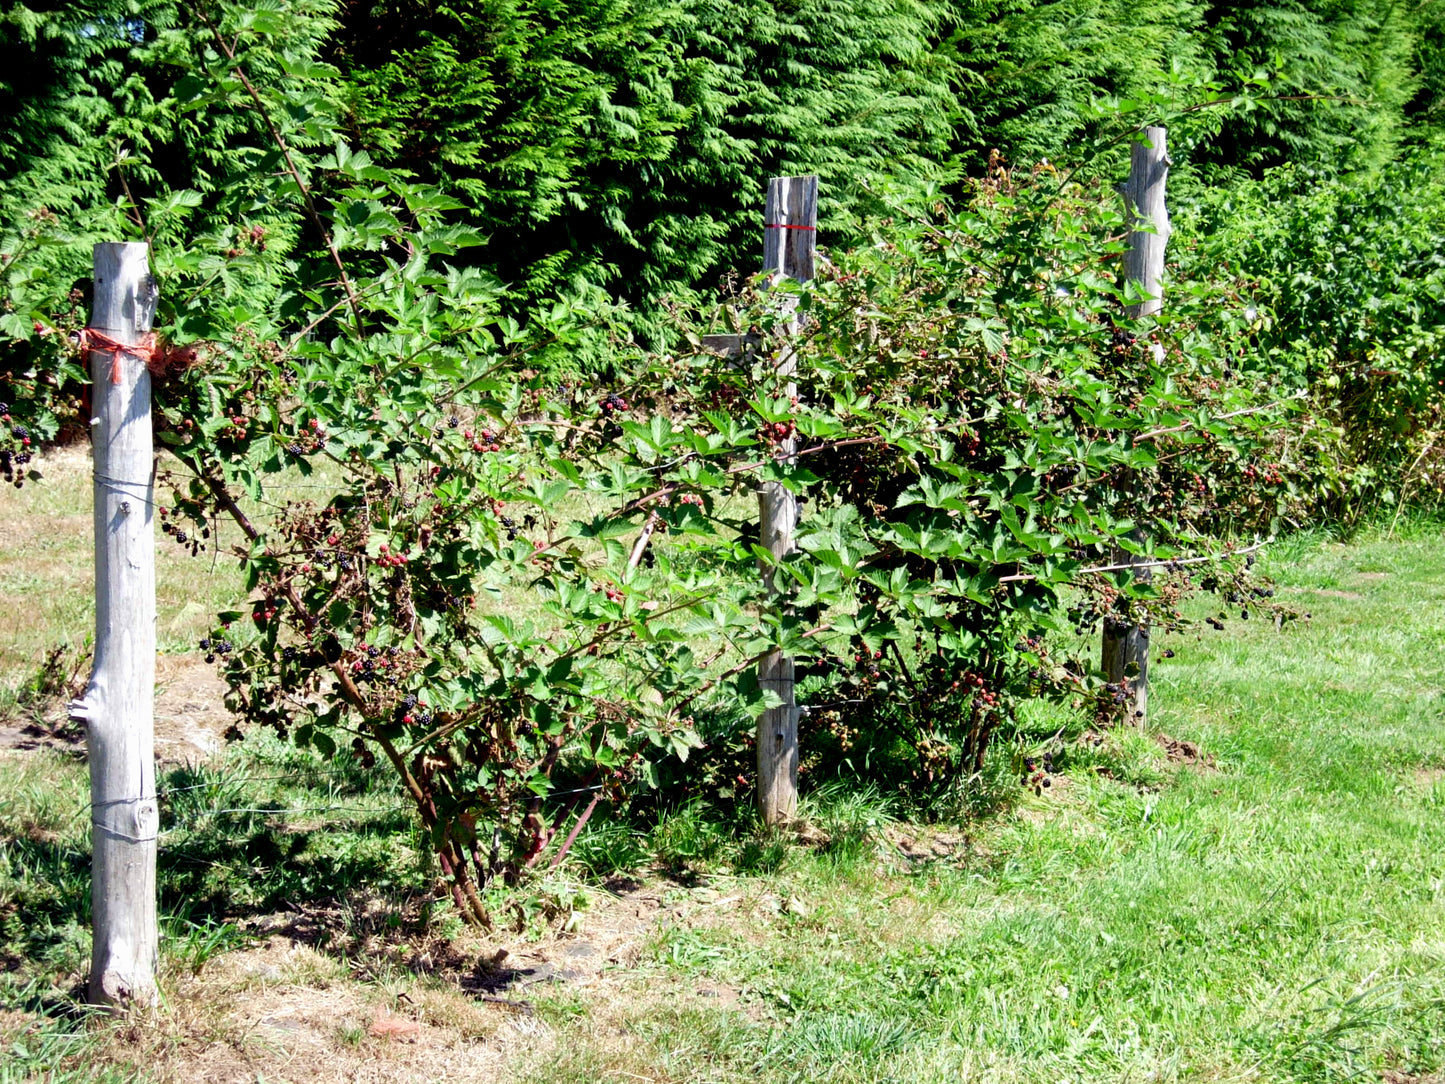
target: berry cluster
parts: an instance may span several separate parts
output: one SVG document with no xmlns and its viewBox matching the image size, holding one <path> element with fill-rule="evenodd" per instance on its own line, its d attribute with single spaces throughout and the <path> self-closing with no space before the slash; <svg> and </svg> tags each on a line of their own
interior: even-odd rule
<svg viewBox="0 0 1445 1084">
<path fill-rule="evenodd" d="M 999 701 L 998 693 L 989 689 L 983 676 L 975 672 L 965 672 L 950 684 L 950 691 L 962 690 L 964 693 L 973 690 L 975 703 L 984 708 L 992 708 L 997 706 Z"/>
<path fill-rule="evenodd" d="M 482 429 L 478 434 L 468 428 L 463 434 L 464 438 L 468 441 L 473 452 L 480 453 L 495 453 L 501 450 L 498 434 L 489 429 Z"/>
<path fill-rule="evenodd" d="M 1052 787 L 1052 781 L 1051 777 L 1055 772 L 1053 752 L 1045 752 L 1039 762 L 1032 758 L 1023 758 L 1023 773 L 1020 779 L 1020 786 L 1031 787 L 1037 794 L 1041 794 L 1043 789 Z"/>
<path fill-rule="evenodd" d="M 375 645 L 368 645 L 357 657 L 352 660 L 350 668 L 355 682 L 359 685 L 370 683 L 383 683 L 390 687 L 395 687 L 399 681 L 394 671 L 400 651 L 397 647 L 388 648 L 385 653 Z M 416 698 L 409 698 L 414 704 Z"/>
<path fill-rule="evenodd" d="M 858 729 L 847 725 L 841 713 L 836 710 L 831 710 L 821 714 L 821 721 L 827 731 L 837 743 L 840 751 L 846 753 L 851 750 L 858 733 Z"/>
<path fill-rule="evenodd" d="M 879 662 L 882 658 L 882 649 L 875 649 L 871 651 L 865 646 L 862 651 L 855 653 L 854 658 L 855 666 L 860 676 L 859 683 L 866 686 L 877 681 L 881 675 Z"/>
<path fill-rule="evenodd" d="M 232 259 L 237 258 L 245 254 L 248 244 L 258 253 L 266 251 L 266 231 L 264 227 L 257 225 L 238 231 L 238 241 L 237 245 L 223 250 L 223 256 Z"/>
<path fill-rule="evenodd" d="M 317 419 L 311 419 L 306 427 L 296 440 L 286 446 L 288 453 L 298 457 L 318 452 L 324 447 L 328 439 L 328 435 L 325 429 Z M 241 437 L 244 438 L 244 430 Z"/>
<path fill-rule="evenodd" d="M 742 393 L 737 387 L 725 384 L 708 392 L 708 405 L 714 409 L 726 408 L 735 405 L 741 397 Z"/>
<path fill-rule="evenodd" d="M 375 562 L 382 567 L 392 567 L 396 568 L 406 566 L 408 558 L 404 555 L 399 553 L 391 553 L 390 548 L 386 543 L 379 546 L 379 555 Z M 303 566 L 302 572 L 309 571 L 309 567 Z"/>
<path fill-rule="evenodd" d="M 1107 682 L 1102 687 L 1102 694 L 1105 700 L 1116 707 L 1125 705 L 1130 699 L 1132 695 L 1129 681 Z"/>
<path fill-rule="evenodd" d="M 626 400 L 614 392 L 609 394 L 600 401 L 600 408 L 603 415 L 610 418 L 616 412 L 628 410 L 628 404 Z"/>
<path fill-rule="evenodd" d="M 200 503 L 179 498 L 175 507 L 160 506 L 158 510 L 161 521 L 161 529 L 164 534 L 171 537 L 180 545 L 188 547 L 192 556 L 198 556 L 201 548 L 202 541 L 210 538 L 211 531 L 202 518 L 204 510 Z M 199 525 L 194 535 L 181 526 L 183 519 L 189 519 Z"/>
<path fill-rule="evenodd" d="M 395 710 L 395 721 L 401 724 L 409 725 L 430 726 L 433 719 L 426 702 L 420 700 L 415 694 L 408 694 L 398 704 Z"/>
<path fill-rule="evenodd" d="M 9 439 L 0 450 L 0 473 L 6 482 L 10 482 L 18 489 L 23 488 L 26 473 L 22 470 L 32 459 L 30 431 L 26 427 L 11 420 L 8 403 L 0 402 L 0 422 L 9 423 Z"/>
<path fill-rule="evenodd" d="M 1244 478 L 1251 482 L 1260 481 L 1270 485 L 1281 485 L 1284 480 L 1279 463 L 1268 463 L 1257 469 L 1254 465 L 1246 466 L 1242 473 Z"/>
<path fill-rule="evenodd" d="M 765 422 L 760 425 L 758 431 L 761 438 L 771 447 L 776 447 L 793 438 L 798 433 L 794 422 L 777 422 L 771 423 Z"/>
<path fill-rule="evenodd" d="M 223 658 L 235 650 L 235 645 L 226 638 L 218 637 L 201 638 L 198 645 L 201 651 L 206 653 L 205 660 L 209 665 L 217 661 L 218 656 Z"/>
</svg>

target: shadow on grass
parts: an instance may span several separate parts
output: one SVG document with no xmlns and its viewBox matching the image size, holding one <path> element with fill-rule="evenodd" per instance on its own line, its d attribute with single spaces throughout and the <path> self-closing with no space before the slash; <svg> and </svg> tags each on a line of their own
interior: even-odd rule
<svg viewBox="0 0 1445 1084">
<path fill-rule="evenodd" d="M 411 822 L 404 811 L 380 815 L 343 829 L 300 830 L 276 825 L 259 825 L 246 832 L 186 833 L 182 840 L 159 847 L 156 877 L 162 917 L 199 925 L 247 918 L 343 897 L 356 890 L 393 888 L 416 879 L 413 872 L 399 867 L 396 839 L 409 837 Z M 0 954 L 0 970 L 18 971 L 25 961 L 63 968 L 76 966 L 88 950 L 91 856 L 84 848 L 62 841 L 15 837 L 0 840 L 0 850 L 18 887 L 0 901 L 0 929 L 5 934 Z"/>
<path fill-rule="evenodd" d="M 225 945 L 235 924 L 265 913 L 328 908 L 356 893 L 414 892 L 428 879 L 414 848 L 412 814 L 383 778 L 339 756 L 328 764 L 286 756 L 263 761 L 243 750 L 220 765 L 182 766 L 163 773 L 158 780 L 162 828 L 157 857 L 157 888 L 166 955 L 195 964 Z M 78 809 L 56 808 L 57 779 L 27 788 L 35 813 L 19 807 L 0 829 L 0 973 L 16 981 L 41 978 L 62 985 L 86 969 L 90 950 L 91 861 L 86 800 L 71 776 L 66 780 Z"/>
</svg>

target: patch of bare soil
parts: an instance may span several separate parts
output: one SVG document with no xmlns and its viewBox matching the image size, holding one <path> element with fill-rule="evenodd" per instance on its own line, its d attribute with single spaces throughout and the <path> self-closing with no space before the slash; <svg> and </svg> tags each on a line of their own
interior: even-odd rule
<svg viewBox="0 0 1445 1084">
<path fill-rule="evenodd" d="M 363 1084 L 409 1084 L 423 1081 L 500 1079 L 500 1070 L 514 1046 L 531 1043 L 545 1031 L 536 1021 L 447 991 L 417 986 L 391 997 L 373 985 L 347 981 L 332 960 L 283 938 L 276 938 L 255 949 L 227 954 L 208 964 L 199 974 L 170 980 L 167 1009 L 158 1011 L 149 1021 L 118 1030 L 109 1048 L 117 1063 L 143 1065 L 165 1084 L 254 1084 L 257 1080 L 288 1081 L 294 1084 L 353 1081 Z"/>
<path fill-rule="evenodd" d="M 884 836 L 898 854 L 911 863 L 922 864 L 966 857 L 969 851 L 970 841 L 966 834 L 956 830 L 936 829 L 913 825 L 903 826 L 891 825 L 884 829 Z"/>
<path fill-rule="evenodd" d="M 1445 1084 L 1445 1072 L 1425 1075 L 1415 1075 L 1393 1070 L 1387 1070 L 1382 1075 L 1382 1081 L 1386 1084 Z"/>
<path fill-rule="evenodd" d="M 439 932 L 422 932 L 418 914 L 396 915 L 393 903 L 380 896 L 369 899 L 359 895 L 326 905 L 294 905 L 287 911 L 241 921 L 240 929 L 253 936 L 324 948 L 330 957 L 343 957 L 354 976 L 377 979 L 403 971 L 443 983 L 463 993 L 530 1013 L 529 995 L 559 985 L 588 986 L 604 971 L 636 964 L 642 944 L 658 918 L 679 914 L 675 903 L 665 902 L 666 888 L 633 881 L 616 881 L 614 890 L 595 895 L 582 910 L 559 909 L 542 935 L 508 911 L 496 915 L 497 931 L 485 936 L 464 935 L 451 940 Z"/>
<path fill-rule="evenodd" d="M 22 1036 L 28 1031 L 35 1021 L 33 1014 L 10 1009 L 0 1009 L 0 1040 L 7 1038 L 18 1038 Z"/>
<path fill-rule="evenodd" d="M 1195 743 L 1188 741 L 1181 741 L 1164 734 L 1158 734 L 1156 739 L 1170 762 L 1208 770 L 1217 770 L 1216 761 L 1212 754 L 1203 753 Z"/>
<path fill-rule="evenodd" d="M 0 753 L 30 753 L 41 750 L 49 750 L 84 757 L 84 734 L 83 727 L 65 718 L 64 713 L 48 711 L 41 715 L 13 715 L 0 718 Z"/>
<path fill-rule="evenodd" d="M 224 705 L 225 686 L 213 667 L 194 657 L 162 655 L 157 658 L 155 707 L 154 712 L 156 757 L 159 764 L 200 762 L 219 750 L 223 743 L 223 732 L 235 721 Z M 58 696 L 49 702 L 0 719 L 0 752 L 27 753 L 45 749 L 83 757 L 85 753 L 85 728 L 67 718 L 65 696 Z M 70 694 L 78 696 L 83 690 L 85 675 L 81 674 Z"/>
<path fill-rule="evenodd" d="M 257 939 L 253 947 L 215 957 L 195 974 L 167 977 L 167 1005 L 147 1020 L 122 1026 L 106 1044 L 102 1060 L 122 1066 L 144 1067 L 164 1084 L 252 1084 L 259 1080 L 312 1084 L 336 1081 L 393 1084 L 427 1081 L 498 1081 L 513 1078 L 515 1066 L 554 1059 L 554 1035 L 538 1010 L 539 1003 L 562 996 L 584 1003 L 596 1028 L 626 1038 L 625 1019 L 639 1012 L 692 1005 L 753 1016 L 755 1008 L 738 989 L 705 980 L 661 977 L 639 967 L 647 941 L 663 926 L 684 922 L 691 928 L 734 922 L 756 910 L 805 914 L 807 905 L 798 900 L 752 899 L 710 887 L 620 881 L 583 911 L 572 932 L 554 929 L 537 939 L 501 933 L 485 937 L 419 938 L 388 932 L 379 912 L 376 930 L 368 931 L 362 914 L 359 934 L 338 959 L 333 941 L 324 953 L 312 945 L 331 916 L 317 916 L 314 922 L 289 912 L 254 920 L 245 927 Z"/>
<path fill-rule="evenodd" d="M 220 749 L 224 743 L 223 734 L 236 721 L 224 704 L 225 684 L 213 667 L 194 655 L 166 656 L 157 659 L 155 718 L 157 759 L 161 762 L 182 762 L 203 760 Z"/>
<path fill-rule="evenodd" d="M 1445 768 L 1424 768 L 1414 771 L 1414 782 L 1423 789 L 1429 790 L 1445 779 Z"/>
</svg>

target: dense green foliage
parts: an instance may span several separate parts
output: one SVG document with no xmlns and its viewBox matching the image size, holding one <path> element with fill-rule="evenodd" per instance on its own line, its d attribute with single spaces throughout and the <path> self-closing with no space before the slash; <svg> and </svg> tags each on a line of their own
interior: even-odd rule
<svg viewBox="0 0 1445 1084">
<path fill-rule="evenodd" d="M 194 547 L 216 515 L 232 517 L 248 541 L 234 550 L 253 594 L 200 644 L 225 673 L 238 713 L 331 755 L 346 741 L 363 757 L 383 754 L 403 781 L 464 914 L 486 921 L 480 890 L 497 875 L 516 876 L 545 850 L 571 804 L 544 821 L 541 800 L 562 782 L 616 792 L 697 745 L 696 714 L 707 710 L 737 722 L 767 705 L 751 663 L 772 649 L 830 668 L 852 655 L 867 696 L 907 716 L 891 722 L 914 777 L 952 789 L 978 771 L 991 733 L 1031 697 L 1095 698 L 1091 662 L 1070 656 L 1073 628 L 1152 614 L 1168 625 L 1192 583 L 1183 569 L 1143 586 L 1112 566 L 1117 548 L 1169 558 L 1270 520 L 1279 482 L 1268 448 L 1272 388 L 1229 378 L 1222 363 L 1238 329 L 1215 316 L 1220 285 L 1204 280 L 1165 324 L 1125 322 L 1117 267 L 1124 221 L 1108 187 L 1053 171 L 991 169 L 954 218 L 941 197 L 897 202 L 888 218 L 852 226 L 873 243 L 844 254 L 807 289 L 743 290 L 730 320 L 762 337 L 743 366 L 698 349 L 698 319 L 674 308 L 675 350 L 615 346 L 627 382 L 610 390 L 556 383 L 554 358 L 597 330 L 607 311 L 561 304 L 516 321 L 495 278 L 456 261 L 479 237 L 453 221 L 459 201 L 346 147 L 335 72 L 316 62 L 332 26 L 317 10 L 226 10 L 221 21 L 162 36 L 154 48 L 184 70 L 175 85 L 181 143 L 200 130 L 229 132 L 225 159 L 188 151 L 196 187 L 126 207 L 153 241 L 168 341 L 156 395 L 162 438 L 181 467 L 159 512 L 167 534 Z M 809 497 L 799 551 L 772 571 L 782 601 L 759 581 L 749 495 L 759 476 Z M 73 299 L 46 293 L 41 276 L 12 292 L 11 335 L 70 364 Z M 791 299 L 804 319 L 796 392 L 774 370 Z M 272 486 L 321 470 L 333 495 L 274 509 Z M 14 282 L 51 263 L 39 249 L 9 265 Z"/>
<path fill-rule="evenodd" d="M 927 4 L 904 0 L 883 4 L 852 0 L 784 6 L 759 2 L 717 4 L 695 0 L 576 0 L 548 5 L 503 0 L 460 12 L 440 5 L 383 4 L 349 12 L 337 41 L 338 60 L 354 92 L 354 139 L 455 194 L 492 241 L 477 255 L 525 296 L 598 284 L 653 313 L 663 294 L 715 282 L 720 274 L 754 263 L 764 175 L 818 172 L 829 195 L 824 227 L 846 222 L 863 176 L 926 169 L 948 156 L 953 107 L 949 66 L 932 53 L 940 19 Z"/>
<path fill-rule="evenodd" d="M 951 4 L 822 0 L 785 5 L 674 0 L 494 0 L 462 10 L 420 0 L 296 6 L 312 60 L 328 62 L 326 94 L 343 109 L 347 143 L 449 193 L 487 241 L 468 257 L 509 285 L 508 306 L 518 313 L 549 296 L 602 290 L 634 307 L 631 323 L 656 335 L 667 327 L 657 307 L 663 295 L 715 289 L 720 277 L 753 265 L 763 177 L 816 171 L 823 181 L 823 227 L 841 245 L 854 212 L 869 205 L 868 180 L 978 173 L 994 150 L 1014 161 L 1076 160 L 1081 144 L 1110 131 L 1113 100 L 1151 102 L 1151 116 L 1169 115 L 1180 172 L 1218 179 L 1286 163 L 1329 174 L 1380 166 L 1406 141 L 1424 140 L 1437 126 L 1442 5 L 1373 0 L 1217 4 L 1202 0 L 1062 0 L 960 0 Z M 4 106 L 17 120 L 0 139 L 0 207 L 6 232 L 23 229 L 27 211 L 67 209 L 67 231 L 84 224 L 114 233 L 115 201 L 129 192 L 140 203 L 180 186 L 207 193 L 227 181 L 236 129 L 213 110 L 197 111 L 175 79 L 206 32 L 207 11 L 150 0 L 106 5 L 66 4 L 40 12 L 12 2 L 0 28 Z"/>
<path fill-rule="evenodd" d="M 1289 454 L 1306 505 L 1351 522 L 1381 502 L 1392 505 L 1414 498 L 1437 503 L 1445 489 L 1439 442 L 1445 367 L 1441 336 L 1445 331 L 1445 186 L 1439 149 L 1421 148 L 1369 177 L 1310 182 L 1296 169 L 1276 170 L 1260 182 L 1241 183 L 1209 195 L 1188 228 L 1196 241 L 1178 256 L 1183 275 L 1222 265 L 1238 268 L 1250 279 L 1236 304 L 1248 315 L 1250 348 L 1239 363 L 1311 393 L 1314 409 Z"/>
<path fill-rule="evenodd" d="M 485 884 L 534 865 L 581 798 L 544 808 L 548 794 L 620 793 L 707 738 L 719 747 L 767 703 L 750 664 L 775 649 L 809 664 L 808 693 L 853 705 L 831 730 L 840 762 L 860 732 L 897 781 L 955 792 L 981 768 L 990 735 L 1033 699 L 1110 703 L 1075 633 L 1146 617 L 1172 628 L 1181 598 L 1203 586 L 1246 614 L 1266 597 L 1227 556 L 1241 537 L 1293 515 L 1406 493 L 1429 465 L 1438 402 L 1441 200 L 1392 216 L 1399 192 L 1429 184 L 1430 151 L 1387 165 L 1402 141 L 1430 142 L 1430 48 L 1439 10 L 1374 4 L 959 4 L 584 2 L 550 5 L 495 0 L 479 18 L 425 5 L 339 8 L 323 0 L 178 10 L 12 21 L 7 49 L 56 52 L 52 84 L 20 107 L 25 141 L 5 152 L 0 456 L 20 485 L 32 450 L 74 409 L 90 240 L 126 236 L 150 240 L 162 298 L 156 416 L 175 461 L 164 529 L 196 550 L 215 515 L 240 524 L 249 598 L 204 639 L 241 715 L 324 752 L 386 757 L 403 783 L 465 915 L 486 922 Z M 1163 118 L 1177 137 L 1180 246 L 1165 319 L 1132 323 L 1118 262 L 1127 224 L 1113 190 L 1134 127 Z M 822 175 L 832 258 L 814 284 L 761 291 L 748 281 L 764 174 L 810 170 Z M 783 599 L 760 585 L 747 495 L 761 477 L 808 497 L 798 553 L 771 570 Z M 741 365 L 703 351 L 700 336 L 718 321 L 760 336 Z M 796 390 L 774 372 L 791 301 L 803 320 Z M 296 475 L 323 477 L 328 496 L 275 509 L 267 495 Z M 1120 550 L 1162 562 L 1149 586 L 1117 566 Z M 1314 394 L 1299 441 L 1282 436 L 1287 403 Z M 1074 173 L 1044 161 L 1077 148 Z M 735 276 L 715 313 L 717 278 Z"/>
</svg>

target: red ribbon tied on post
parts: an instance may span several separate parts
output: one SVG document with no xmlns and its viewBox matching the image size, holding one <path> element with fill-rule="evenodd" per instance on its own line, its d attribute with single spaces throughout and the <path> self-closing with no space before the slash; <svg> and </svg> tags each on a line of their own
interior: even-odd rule
<svg viewBox="0 0 1445 1084">
<path fill-rule="evenodd" d="M 764 229 L 787 229 L 813 232 L 817 232 L 817 227 L 813 226 L 790 224 L 784 224 L 764 223 Z"/>
<path fill-rule="evenodd" d="M 134 345 L 125 345 L 94 328 L 87 327 L 80 332 L 80 344 L 83 351 L 91 352 L 110 353 L 112 357 L 110 379 L 111 384 L 120 384 L 122 376 L 120 363 L 121 355 L 128 355 L 151 366 L 157 349 L 155 332 L 148 332 L 142 337 L 140 342 Z"/>
</svg>

